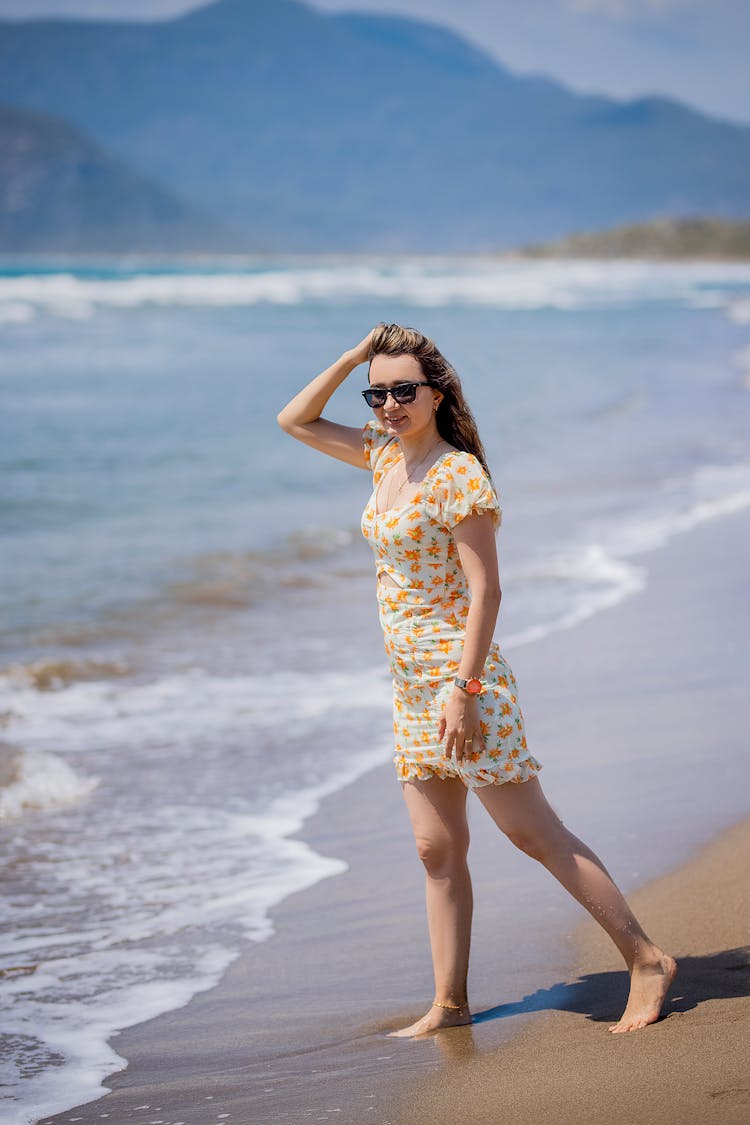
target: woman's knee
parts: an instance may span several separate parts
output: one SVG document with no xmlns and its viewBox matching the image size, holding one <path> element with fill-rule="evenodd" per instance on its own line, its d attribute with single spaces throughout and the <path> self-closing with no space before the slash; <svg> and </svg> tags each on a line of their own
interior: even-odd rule
<svg viewBox="0 0 750 1125">
<path fill-rule="evenodd" d="M 523 827 L 514 827 L 503 828 L 505 835 L 515 847 L 531 857 L 541 861 L 546 851 L 544 842 L 540 835 Z"/>
<path fill-rule="evenodd" d="M 465 866 L 469 843 L 469 836 L 467 831 L 453 834 L 444 834 L 439 836 L 417 835 L 416 840 L 417 853 L 428 874 L 433 877 L 446 877 Z"/>
</svg>

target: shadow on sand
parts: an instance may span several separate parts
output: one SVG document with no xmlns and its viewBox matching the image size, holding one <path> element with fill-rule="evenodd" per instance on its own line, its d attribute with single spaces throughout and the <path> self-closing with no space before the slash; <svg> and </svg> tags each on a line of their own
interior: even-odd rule
<svg viewBox="0 0 750 1125">
<path fill-rule="evenodd" d="M 611 1022 L 619 1017 L 626 1003 L 628 991 L 628 974 L 623 971 L 586 974 L 571 983 L 560 983 L 531 994 L 514 1003 L 500 1005 L 474 1013 L 474 1024 L 529 1013 L 556 1010 L 578 1013 L 595 1022 Z M 701 956 L 683 957 L 678 960 L 678 973 L 665 1002 L 660 1019 L 672 1013 L 689 1011 L 707 1000 L 747 997 L 750 993 L 750 947 L 740 947 Z"/>
</svg>

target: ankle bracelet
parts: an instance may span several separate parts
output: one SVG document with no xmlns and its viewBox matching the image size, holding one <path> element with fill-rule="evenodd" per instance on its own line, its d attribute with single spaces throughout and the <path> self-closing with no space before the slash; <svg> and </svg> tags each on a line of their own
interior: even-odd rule
<svg viewBox="0 0 750 1125">
<path fill-rule="evenodd" d="M 453 1011 L 459 1011 L 467 1005 L 464 1003 L 456 1005 L 437 1001 L 433 1001 L 433 1005 L 441 1008 Z"/>
</svg>

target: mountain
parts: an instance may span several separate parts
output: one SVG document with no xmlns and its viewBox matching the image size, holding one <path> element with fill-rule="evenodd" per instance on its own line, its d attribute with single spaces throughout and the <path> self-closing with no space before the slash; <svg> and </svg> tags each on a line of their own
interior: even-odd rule
<svg viewBox="0 0 750 1125">
<path fill-rule="evenodd" d="M 0 249 L 6 252 L 43 251 L 77 252 L 178 250 L 203 246 L 217 249 L 230 247 L 229 236 L 217 225 L 198 215 L 167 192 L 115 159 L 69 124 L 54 117 L 31 111 L 0 106 Z"/>
<path fill-rule="evenodd" d="M 524 248 L 524 255 L 531 257 L 629 258 L 666 260 L 750 260 L 750 220 L 736 222 L 708 217 L 695 217 L 681 220 L 665 219 L 595 232 L 576 233 L 555 242 L 534 245 Z"/>
<path fill-rule="evenodd" d="M 702 212 L 739 218 L 750 210 L 750 128 L 719 122 L 660 97 L 628 102 L 574 94 L 552 81 L 515 76 L 450 31 L 409 19 L 351 14 L 326 15 L 293 0 L 223 0 L 163 23 L 96 23 L 66 20 L 0 23 L 0 102 L 63 115 L 136 168 L 205 213 L 219 216 L 249 239 L 281 251 L 483 251 L 559 237 L 575 230 Z"/>
</svg>

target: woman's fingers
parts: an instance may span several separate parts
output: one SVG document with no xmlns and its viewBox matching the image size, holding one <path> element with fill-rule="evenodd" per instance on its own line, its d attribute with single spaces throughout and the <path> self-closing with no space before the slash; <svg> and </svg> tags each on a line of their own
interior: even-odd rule
<svg viewBox="0 0 750 1125">
<path fill-rule="evenodd" d="M 476 731 L 468 731 L 454 730 L 449 732 L 445 741 L 445 757 L 451 757 L 454 753 L 456 761 L 469 760 L 474 754 L 486 752 L 486 747 L 481 729 L 477 727 Z M 445 720 L 441 719 L 439 736 L 442 742 L 446 729 Z"/>
<path fill-rule="evenodd" d="M 356 359 L 357 365 L 368 361 L 369 351 L 373 336 L 380 326 L 379 323 L 365 336 L 355 348 L 351 349 L 351 354 Z"/>
<path fill-rule="evenodd" d="M 473 741 L 470 747 L 470 752 L 475 753 L 486 753 L 486 746 L 481 728 L 477 728 L 473 735 Z"/>
<path fill-rule="evenodd" d="M 464 734 L 459 730 L 453 730 L 448 733 L 445 746 L 445 757 L 455 756 L 456 761 L 462 761 L 464 756 Z"/>
</svg>

